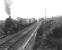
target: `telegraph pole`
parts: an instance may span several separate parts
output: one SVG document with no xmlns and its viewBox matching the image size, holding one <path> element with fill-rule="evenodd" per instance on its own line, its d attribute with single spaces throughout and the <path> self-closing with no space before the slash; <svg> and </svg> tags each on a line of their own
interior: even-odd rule
<svg viewBox="0 0 62 50">
<path fill-rule="evenodd" d="M 46 18 L 46 7 L 45 9 L 45 20 Z"/>
</svg>

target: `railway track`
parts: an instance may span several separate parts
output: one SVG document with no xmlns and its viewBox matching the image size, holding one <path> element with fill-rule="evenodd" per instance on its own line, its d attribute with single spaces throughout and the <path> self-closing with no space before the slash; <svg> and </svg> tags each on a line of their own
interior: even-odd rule
<svg viewBox="0 0 62 50">
<path fill-rule="evenodd" d="M 0 40 L 1 39 L 5 38 L 11 35 L 2 35 L 4 36 L 0 36 Z M 23 32 L 24 31 L 29 27 L 31 26 L 31 25 L 27 27 L 23 30 L 22 30 L 18 32 Z M 32 23 L 32 25 L 33 25 L 33 24 Z M 12 33 L 12 35 L 13 35 L 13 34 Z M 15 36 L 15 35 L 14 34 L 14 36 Z"/>
<path fill-rule="evenodd" d="M 9 50 L 14 50 L 18 48 L 20 43 L 20 45 L 23 45 L 30 36 L 32 32 L 34 31 L 35 28 L 32 29 L 32 30 L 29 31 L 29 32 L 28 31 L 26 35 L 23 36 L 23 37 L 18 40 L 18 41 L 16 41 L 16 43 L 15 43 L 10 47 Z M 36 26 L 35 26 L 36 27 Z M 18 46 L 17 45 L 18 45 Z M 21 47 L 22 47 L 22 46 Z"/>
<path fill-rule="evenodd" d="M 19 38 L 19 41 L 11 46 L 9 49 L 10 50 L 18 50 L 18 47 L 20 47 L 20 50 L 23 50 L 21 49 L 25 50 L 24 49 L 26 46 L 33 36 L 35 33 L 36 35 L 36 31 L 37 31 L 39 27 L 35 26 L 31 31 L 30 30 L 28 34 L 25 34 L 27 35 L 20 40 Z"/>
<path fill-rule="evenodd" d="M 27 29 L 23 30 L 22 32 L 20 32 L 17 35 L 13 35 L 12 38 L 8 38 L 8 40 L 4 41 L 5 39 L 2 39 L 2 43 L 0 43 L 0 50 L 15 50 L 15 47 L 17 49 L 18 46 L 19 46 L 19 43 L 21 45 L 21 48 L 23 44 L 26 42 L 26 40 L 30 37 L 31 34 L 36 28 L 38 23 L 36 23 Z M 22 33 L 22 34 L 21 34 Z M 1 40 L 1 39 L 0 39 Z M 1 41 L 0 41 L 1 42 Z M 4 41 L 4 42 L 3 41 Z"/>
<path fill-rule="evenodd" d="M 5 38 L 2 38 L 0 39 L 0 45 L 6 42 L 5 42 L 15 38 L 15 37 L 19 36 L 20 34 L 21 36 L 25 34 L 25 32 L 27 32 L 33 28 L 29 28 L 32 27 L 32 25 L 24 29 L 24 30 L 20 31 L 19 32 L 12 35 L 9 35 L 9 36 L 5 36 Z M 33 24 L 34 25 L 34 24 Z M 28 30 L 28 31 L 27 30 Z M 24 33 L 23 33 L 24 32 Z"/>
</svg>

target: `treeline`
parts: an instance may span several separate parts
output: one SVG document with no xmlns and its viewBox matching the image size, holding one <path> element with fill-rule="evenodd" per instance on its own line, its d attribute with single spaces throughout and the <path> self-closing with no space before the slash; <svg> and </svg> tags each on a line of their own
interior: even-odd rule
<svg viewBox="0 0 62 50">
<path fill-rule="evenodd" d="M 41 20 L 41 24 L 42 23 L 38 31 L 37 30 L 37 35 L 35 41 L 35 43 L 33 47 L 33 50 L 62 50 L 62 23 L 60 19 L 62 18 L 58 19 L 59 18 L 55 19 L 57 18 L 53 19 L 42 20 L 44 21 Z"/>
<path fill-rule="evenodd" d="M 15 20 L 10 17 L 8 18 L 3 22 L 5 23 L 1 23 L 0 26 L 0 35 L 4 34 L 2 35 L 8 35 L 13 34 L 19 31 L 20 31 L 25 28 L 31 25 L 36 22 L 38 21 L 34 18 L 30 19 L 17 18 L 17 20 Z"/>
</svg>

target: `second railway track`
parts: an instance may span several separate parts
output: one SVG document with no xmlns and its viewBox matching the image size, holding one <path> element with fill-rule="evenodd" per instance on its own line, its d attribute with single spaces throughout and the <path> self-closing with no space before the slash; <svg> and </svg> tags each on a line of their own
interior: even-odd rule
<svg viewBox="0 0 62 50">
<path fill-rule="evenodd" d="M 22 36 L 20 32 L 18 35 L 17 35 L 4 42 L 1 44 L 0 45 L 0 50 L 13 50 L 14 46 L 15 48 L 20 41 L 21 46 L 23 44 L 25 40 L 23 39 L 26 39 L 34 30 L 37 25 L 36 24 L 32 24 L 34 25 L 30 27 L 29 26 L 30 30 L 28 29 L 24 31 L 22 31 Z M 27 32 L 27 30 L 28 30 L 28 31 Z"/>
</svg>

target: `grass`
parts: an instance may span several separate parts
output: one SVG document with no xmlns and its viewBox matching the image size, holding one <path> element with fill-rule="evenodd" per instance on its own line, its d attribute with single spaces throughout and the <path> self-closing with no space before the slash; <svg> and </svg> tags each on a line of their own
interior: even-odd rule
<svg viewBox="0 0 62 50">
<path fill-rule="evenodd" d="M 62 21 L 61 23 L 62 17 L 56 17 L 58 18 L 54 18 L 49 20 L 44 20 L 42 23 L 42 24 L 37 32 L 37 37 L 36 35 L 35 43 L 33 49 L 34 50 L 62 50 Z"/>
</svg>

